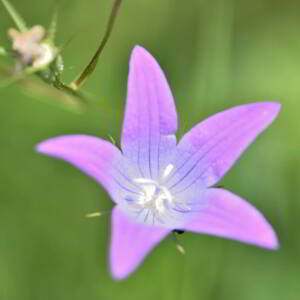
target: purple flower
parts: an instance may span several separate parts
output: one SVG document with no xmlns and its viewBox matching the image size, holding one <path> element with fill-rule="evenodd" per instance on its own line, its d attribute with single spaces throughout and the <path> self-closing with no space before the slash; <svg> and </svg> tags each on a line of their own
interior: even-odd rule
<svg viewBox="0 0 300 300">
<path fill-rule="evenodd" d="M 114 278 L 121 279 L 126 277 L 137 268 L 150 250 L 174 229 L 208 234 L 228 238 L 270 249 L 277 249 L 278 243 L 275 232 L 262 214 L 246 201 L 226 190 L 213 187 L 231 167 L 246 148 L 275 118 L 280 109 L 280 105 L 272 102 L 257 103 L 239 106 L 217 114 L 195 126 L 176 143 L 177 115 L 171 91 L 164 75 L 155 59 L 145 50 L 137 45 L 132 52 L 129 75 L 126 107 L 121 142 L 121 151 L 111 143 L 96 137 L 81 135 L 62 136 L 45 141 L 37 146 L 38 151 L 67 161 L 98 181 L 106 190 L 116 204 L 112 213 L 112 233 L 110 249 L 110 269 Z"/>
</svg>

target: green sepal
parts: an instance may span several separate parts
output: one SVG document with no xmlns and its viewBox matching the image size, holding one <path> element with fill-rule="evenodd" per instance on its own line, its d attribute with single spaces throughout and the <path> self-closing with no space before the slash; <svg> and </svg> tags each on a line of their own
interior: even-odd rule
<svg viewBox="0 0 300 300">
<path fill-rule="evenodd" d="M 57 20 L 58 14 L 56 9 L 52 17 L 47 33 L 47 39 L 51 41 L 51 42 L 55 42 L 54 41 L 56 35 L 57 27 Z"/>
</svg>

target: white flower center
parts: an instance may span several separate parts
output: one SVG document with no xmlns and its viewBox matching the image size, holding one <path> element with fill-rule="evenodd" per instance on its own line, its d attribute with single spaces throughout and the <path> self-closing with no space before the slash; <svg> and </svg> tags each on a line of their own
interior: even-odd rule
<svg viewBox="0 0 300 300">
<path fill-rule="evenodd" d="M 138 200 L 137 204 L 144 207 L 155 211 L 158 213 L 162 213 L 166 210 L 165 209 L 171 206 L 173 201 L 172 200 L 172 196 L 168 189 L 165 187 L 158 184 L 157 182 L 150 179 L 141 178 L 137 178 L 133 181 L 140 184 L 142 190 L 143 190 L 138 198 Z"/>
<path fill-rule="evenodd" d="M 171 192 L 163 183 L 173 170 L 174 166 L 170 164 L 166 167 L 162 173 L 161 180 L 155 180 L 147 178 L 137 178 L 133 179 L 133 182 L 137 188 L 137 193 L 133 194 L 125 195 L 125 199 L 123 207 L 125 211 L 137 221 L 137 222 L 149 225 L 155 225 L 169 227 L 173 228 L 180 224 L 183 218 L 184 213 L 191 210 L 185 201 L 174 197 Z"/>
</svg>

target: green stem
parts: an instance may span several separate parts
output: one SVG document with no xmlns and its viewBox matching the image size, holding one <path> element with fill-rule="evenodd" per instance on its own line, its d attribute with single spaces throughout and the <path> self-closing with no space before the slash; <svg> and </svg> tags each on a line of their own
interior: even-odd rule
<svg viewBox="0 0 300 300">
<path fill-rule="evenodd" d="M 27 27 L 23 19 L 17 11 L 10 3 L 8 0 L 1 0 L 4 6 L 10 15 L 13 20 L 20 31 L 21 32 L 23 33 L 28 31 Z"/>
<path fill-rule="evenodd" d="M 75 80 L 71 82 L 70 87 L 76 90 L 82 86 L 83 84 L 91 74 L 92 74 L 96 67 L 99 57 L 107 42 L 109 38 L 113 28 L 122 0 L 115 0 L 108 22 L 104 37 L 103 38 L 96 52 L 89 63 L 82 72 Z"/>
</svg>

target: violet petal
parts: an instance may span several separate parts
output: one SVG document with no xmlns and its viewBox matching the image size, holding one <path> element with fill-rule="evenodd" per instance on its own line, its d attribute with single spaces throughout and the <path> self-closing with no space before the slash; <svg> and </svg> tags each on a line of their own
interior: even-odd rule
<svg viewBox="0 0 300 300">
<path fill-rule="evenodd" d="M 37 151 L 66 161 L 70 163 L 91 177 L 92 177 L 106 189 L 117 203 L 118 199 L 115 195 L 120 186 L 116 180 L 114 173 L 116 173 L 114 165 L 118 162 L 122 160 L 121 152 L 112 144 L 99 138 L 91 136 L 81 135 L 72 135 L 68 136 L 63 136 L 49 139 L 37 145 Z"/>
<path fill-rule="evenodd" d="M 199 202 L 203 203 L 199 207 L 198 211 L 191 212 L 189 215 L 189 221 L 180 229 L 184 230 L 213 235 L 226 238 L 232 239 L 270 249 L 277 249 L 279 246 L 275 233 L 271 226 L 260 212 L 250 204 L 236 195 L 228 191 L 221 189 L 212 188 L 204 191 L 200 197 Z"/>
<path fill-rule="evenodd" d="M 175 133 L 177 128 L 177 117 L 176 110 L 171 91 L 164 74 L 155 60 L 148 52 L 141 47 L 136 46 L 132 53 L 128 81 L 127 99 L 122 134 L 121 145 L 124 155 L 137 165 L 140 171 L 140 177 L 149 178 L 157 178 L 168 154 L 176 145 L 176 139 L 173 133 Z"/>
<path fill-rule="evenodd" d="M 112 214 L 112 232 L 110 248 L 110 268 L 112 276 L 116 279 L 121 279 L 125 278 L 136 269 L 153 247 L 163 239 L 170 231 L 170 229 L 159 227 L 148 226 L 136 223 L 123 214 L 118 207 L 114 207 Z"/>
<path fill-rule="evenodd" d="M 264 102 L 239 106 L 217 114 L 198 124 L 183 136 L 176 148 L 177 152 L 171 162 L 175 165 L 174 172 L 169 179 L 167 185 L 174 193 L 182 192 L 193 184 L 209 187 L 217 183 L 232 166 L 242 153 L 257 136 L 260 133 L 274 120 L 280 109 L 280 105 L 272 102 Z"/>
</svg>

